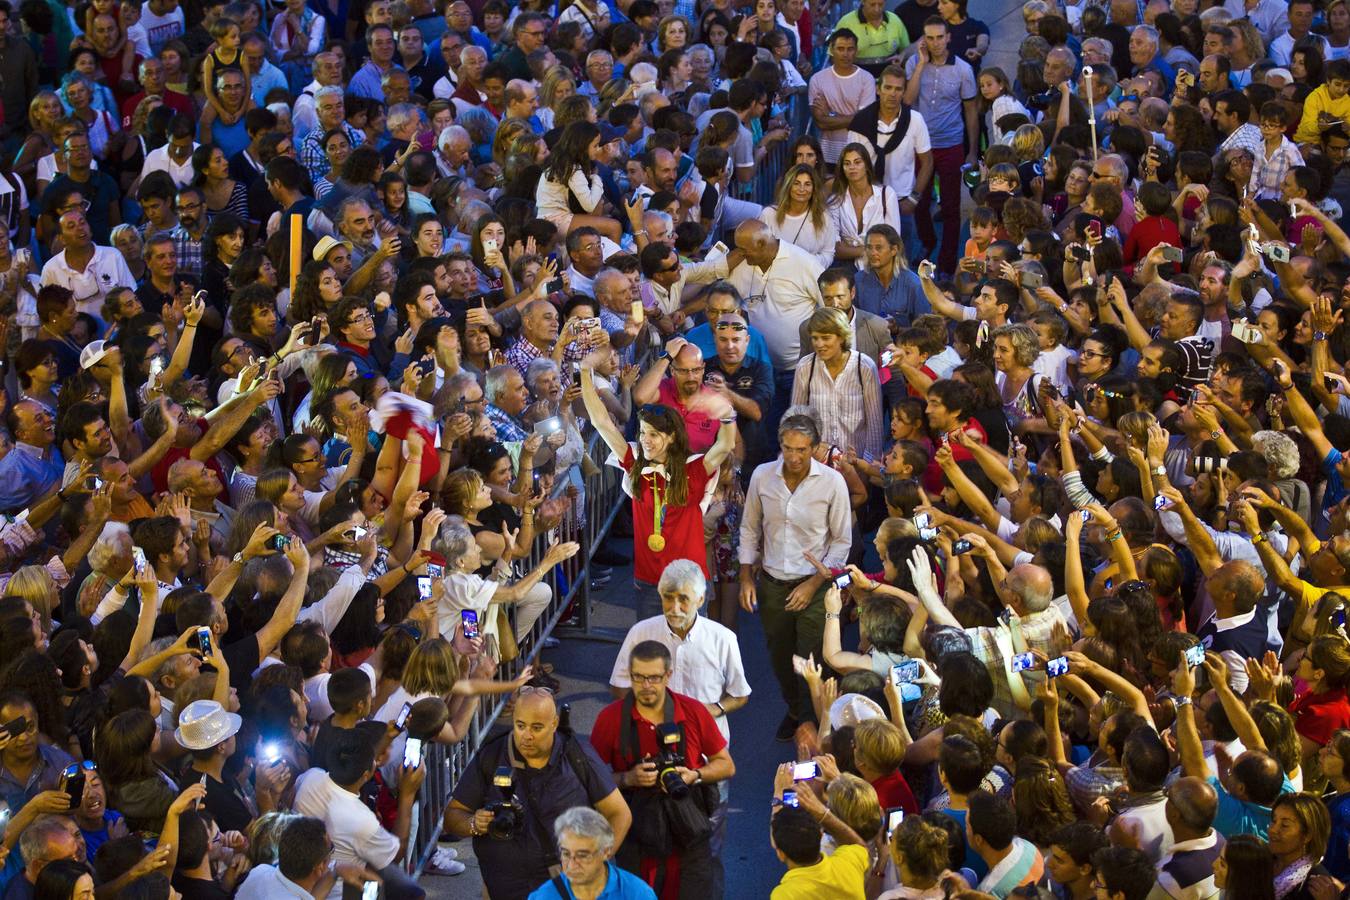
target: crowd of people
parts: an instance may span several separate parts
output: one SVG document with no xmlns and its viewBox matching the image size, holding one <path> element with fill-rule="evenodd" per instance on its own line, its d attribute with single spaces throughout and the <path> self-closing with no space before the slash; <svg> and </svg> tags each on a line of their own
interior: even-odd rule
<svg viewBox="0 0 1350 900">
<path fill-rule="evenodd" d="M 721 898 L 727 847 L 765 839 L 785 868 L 773 899 L 1339 900 L 1350 892 L 1350 335 L 1350 7 L 1345 0 L 1026 2 L 1015 66 L 989 65 L 990 31 L 961 1 L 693 0 L 146 0 L 0 0 L 0 898 L 423 898 L 427 876 L 461 875 L 469 843 L 492 900 Z M 609 584 L 636 615 L 611 667 L 612 704 L 575 728 L 547 651 L 589 612 L 574 599 Z M 752 685 L 790 759 L 731 816 L 732 720 L 752 700 L 740 636 L 757 617 L 773 677 Z"/>
</svg>

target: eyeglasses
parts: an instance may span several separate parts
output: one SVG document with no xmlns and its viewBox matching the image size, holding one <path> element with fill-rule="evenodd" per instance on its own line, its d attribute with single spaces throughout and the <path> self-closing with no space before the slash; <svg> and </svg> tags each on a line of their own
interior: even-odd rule
<svg viewBox="0 0 1350 900">
<path fill-rule="evenodd" d="M 527 29 L 520 32 L 523 34 L 532 36 L 538 38 L 543 38 L 546 34 L 546 30 L 542 29 L 538 30 Z"/>
<path fill-rule="evenodd" d="M 91 201 L 87 200 L 82 200 L 78 202 L 65 205 L 59 209 L 59 213 L 63 214 L 74 211 L 83 211 L 87 212 L 91 209 L 92 205 Z"/>
<path fill-rule="evenodd" d="M 564 861 L 572 861 L 584 864 L 590 862 L 598 857 L 599 853 L 595 851 L 571 851 L 565 848 L 559 847 L 559 858 Z"/>
<path fill-rule="evenodd" d="M 671 366 L 671 371 L 678 375 L 687 376 L 692 376 L 704 372 L 706 367 L 705 365 L 698 365 L 700 366 L 685 368 Z"/>
<path fill-rule="evenodd" d="M 630 672 L 630 681 L 635 685 L 642 685 L 655 686 L 661 684 L 665 679 L 668 673 L 663 673 L 656 675 L 641 675 Z"/>
<path fill-rule="evenodd" d="M 373 317 L 368 313 L 361 313 L 351 317 L 348 321 L 349 325 L 354 324 L 373 323 Z"/>
<path fill-rule="evenodd" d="M 525 685 L 518 689 L 517 694 L 522 695 L 537 693 L 551 696 L 555 695 L 553 689 L 546 686 L 538 685 Z"/>
</svg>

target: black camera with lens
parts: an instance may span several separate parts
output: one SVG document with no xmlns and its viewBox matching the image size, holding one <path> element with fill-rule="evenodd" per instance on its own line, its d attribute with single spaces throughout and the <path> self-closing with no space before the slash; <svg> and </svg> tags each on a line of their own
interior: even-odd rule
<svg viewBox="0 0 1350 900">
<path fill-rule="evenodd" d="M 523 808 L 514 796 L 514 781 L 512 769 L 508 765 L 496 768 L 493 778 L 493 784 L 503 796 L 501 800 L 488 803 L 484 808 L 493 814 L 493 818 L 488 827 L 488 835 L 494 839 L 504 841 L 513 840 L 522 834 L 525 822 L 525 814 Z"/>
<path fill-rule="evenodd" d="M 1028 98 L 1026 104 L 1030 109 L 1037 110 L 1045 110 L 1056 100 L 1056 92 L 1052 91 L 1047 91 L 1043 93 L 1032 95 Z"/>
<path fill-rule="evenodd" d="M 664 723 L 656 726 L 656 734 L 659 746 L 659 753 L 650 760 L 655 763 L 658 773 L 658 782 L 665 793 L 673 799 L 681 800 L 689 795 L 690 790 L 677 769 L 686 765 L 686 759 L 684 745 L 684 729 L 682 723 Z"/>
</svg>

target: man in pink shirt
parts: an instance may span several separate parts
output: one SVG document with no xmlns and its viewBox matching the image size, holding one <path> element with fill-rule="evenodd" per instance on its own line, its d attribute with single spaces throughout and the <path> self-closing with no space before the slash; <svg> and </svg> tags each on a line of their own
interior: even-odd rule
<svg viewBox="0 0 1350 900">
<path fill-rule="evenodd" d="M 721 420 L 709 414 L 707 400 L 720 399 L 716 391 L 703 385 L 705 363 L 700 349 L 679 336 L 670 339 L 664 350 L 633 389 L 633 400 L 639 404 L 655 403 L 667 406 L 676 411 L 683 421 L 687 432 L 690 453 L 704 453 L 714 444 Z"/>
</svg>

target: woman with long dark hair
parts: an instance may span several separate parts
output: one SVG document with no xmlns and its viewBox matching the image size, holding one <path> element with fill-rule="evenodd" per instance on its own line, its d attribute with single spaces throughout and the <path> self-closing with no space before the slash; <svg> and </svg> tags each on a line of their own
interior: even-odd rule
<svg viewBox="0 0 1350 900">
<path fill-rule="evenodd" d="M 686 427 L 678 412 L 664 405 L 648 404 L 638 410 L 638 441 L 629 444 L 597 394 L 591 365 L 581 363 L 581 394 L 588 416 L 624 472 L 623 489 L 633 499 L 635 598 L 639 620 L 661 610 L 656 585 L 668 562 L 681 558 L 696 561 L 707 572 L 707 556 L 704 544 L 701 501 L 737 441 L 736 416 L 729 403 L 716 396 L 707 403 L 706 412 L 721 419 L 716 441 L 705 455 L 689 455 Z M 687 360 L 692 355 L 679 345 L 673 355 Z"/>
<path fill-rule="evenodd" d="M 198 147 L 192 154 L 193 184 L 202 191 L 208 211 L 213 215 L 227 211 L 245 222 L 248 217 L 248 192 L 246 184 L 229 177 L 229 162 L 223 150 L 215 144 L 208 143 Z"/>
<path fill-rule="evenodd" d="M 554 147 L 538 184 L 535 197 L 538 216 L 555 224 L 564 235 L 576 228 L 587 226 L 595 228 L 612 241 L 618 242 L 623 235 L 619 221 L 603 215 L 603 185 L 596 170 L 596 164 L 601 158 L 600 130 L 595 124 L 583 121 L 567 125 Z"/>
<path fill-rule="evenodd" d="M 296 281 L 295 295 L 291 300 L 287 313 L 288 320 L 292 325 L 307 321 L 320 314 L 327 314 L 342 298 L 342 284 L 331 265 L 322 260 L 312 260 L 305 263 Z"/>
<path fill-rule="evenodd" d="M 827 210 L 839 235 L 833 255 L 840 262 L 853 261 L 860 269 L 863 265 L 865 236 L 873 225 L 886 224 L 901 232 L 901 214 L 898 194 L 886 186 L 873 168 L 871 157 L 863 144 L 854 142 L 847 145 L 839 156 L 838 173 L 826 202 Z"/>
<path fill-rule="evenodd" d="M 1223 900 L 1274 900 L 1274 858 L 1268 844 L 1258 836 L 1250 834 L 1237 834 L 1229 837 L 1214 865 L 1214 885 L 1220 889 Z"/>
</svg>

